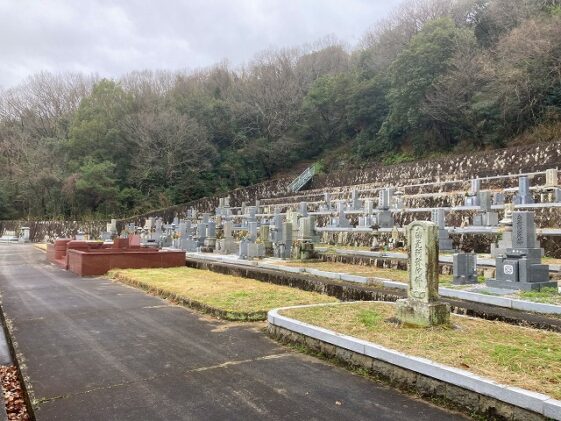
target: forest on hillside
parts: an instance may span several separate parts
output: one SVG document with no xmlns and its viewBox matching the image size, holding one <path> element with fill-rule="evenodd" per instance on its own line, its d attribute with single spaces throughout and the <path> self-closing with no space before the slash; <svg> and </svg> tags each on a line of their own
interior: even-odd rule
<svg viewBox="0 0 561 421">
<path fill-rule="evenodd" d="M 376 24 L 353 49 L 331 38 L 309 46 L 262 52 L 245 66 L 235 68 L 224 62 L 209 68 L 191 72 L 139 71 L 111 80 L 80 74 L 37 73 L 18 86 L 0 92 L 0 219 L 23 218 L 95 218 L 128 215 L 187 201 L 261 181 L 301 163 L 322 159 L 326 166 L 363 165 L 367 162 L 397 163 L 433 154 L 498 147 L 514 142 L 544 141 L 561 138 L 561 0 L 407 0 L 388 18 Z"/>
</svg>

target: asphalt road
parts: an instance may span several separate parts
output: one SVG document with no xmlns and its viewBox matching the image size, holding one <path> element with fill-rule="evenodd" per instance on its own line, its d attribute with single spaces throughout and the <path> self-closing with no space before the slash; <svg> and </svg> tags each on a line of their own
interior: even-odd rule
<svg viewBox="0 0 561 421">
<path fill-rule="evenodd" d="M 80 278 L 47 263 L 43 253 L 28 245 L 0 244 L 0 289 L 4 314 L 13 331 L 13 338 L 30 397 L 35 403 L 35 414 L 38 420 L 239 420 L 258 419 L 441 420 L 458 419 L 462 417 L 413 398 L 312 357 L 295 352 L 269 339 L 262 331 L 264 324 L 238 324 L 219 321 L 148 295 L 141 291 L 103 278 Z"/>
</svg>

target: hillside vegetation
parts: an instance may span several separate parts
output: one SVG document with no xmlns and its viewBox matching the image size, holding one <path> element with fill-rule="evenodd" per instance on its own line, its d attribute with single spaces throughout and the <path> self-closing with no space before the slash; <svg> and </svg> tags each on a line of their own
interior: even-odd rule
<svg viewBox="0 0 561 421">
<path fill-rule="evenodd" d="M 514 141 L 522 142 L 558 139 L 561 128 L 561 0 L 413 0 L 404 3 L 390 18 L 377 23 L 353 50 L 330 38 L 306 47 L 263 52 L 243 68 L 234 68 L 225 63 L 194 72 L 134 72 L 114 81 L 90 75 L 39 73 L 19 86 L 0 92 L 0 218 L 88 218 L 118 216 L 179 203 L 264 180 L 284 169 L 323 157 L 327 168 L 375 161 L 395 163 L 433 154 L 498 147 Z"/>
</svg>

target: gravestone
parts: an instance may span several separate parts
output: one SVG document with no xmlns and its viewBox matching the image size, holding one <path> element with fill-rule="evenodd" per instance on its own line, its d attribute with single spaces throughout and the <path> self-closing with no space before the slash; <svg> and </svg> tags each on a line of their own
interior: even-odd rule
<svg viewBox="0 0 561 421">
<path fill-rule="evenodd" d="M 492 210 L 492 199 L 490 191 L 481 191 L 477 194 L 480 210 L 473 218 L 473 226 L 498 226 L 498 213 Z"/>
<path fill-rule="evenodd" d="M 273 254 L 273 246 L 270 237 L 270 226 L 266 224 L 264 224 L 260 226 L 259 231 L 259 238 L 264 247 L 265 252 L 265 256 L 272 256 Z"/>
<path fill-rule="evenodd" d="M 220 254 L 233 254 L 238 250 L 238 246 L 235 241 L 232 235 L 233 229 L 233 221 L 223 221 L 223 238 L 216 242 L 216 247 L 214 252 Z"/>
<path fill-rule="evenodd" d="M 512 247 L 512 214 L 514 210 L 514 205 L 510 203 L 511 204 L 505 204 L 504 209 L 504 215 L 503 219 L 498 222 L 502 227 L 503 231 L 500 238 L 496 244 L 491 243 L 491 256 L 494 257 L 505 253 L 506 249 Z"/>
<path fill-rule="evenodd" d="M 293 228 L 290 222 L 281 223 L 281 227 L 278 234 L 278 240 L 273 244 L 274 256 L 283 259 L 287 259 L 291 257 L 292 245 L 292 230 Z"/>
<path fill-rule="evenodd" d="M 474 179 L 470 180 L 470 189 L 465 198 L 464 203 L 465 206 L 479 206 L 479 195 L 478 195 L 480 188 L 481 183 L 479 179 Z"/>
<path fill-rule="evenodd" d="M 490 279 L 486 281 L 487 286 L 491 287 L 513 289 L 528 290 L 539 290 L 546 287 L 557 288 L 557 281 L 549 281 L 549 266 L 541 263 L 541 258 L 544 250 L 539 247 L 537 239 L 533 212 L 525 212 L 519 211 L 512 213 L 512 247 L 505 250 L 504 254 L 501 254 L 496 257 L 496 279 Z"/>
<path fill-rule="evenodd" d="M 335 226 L 339 228 L 347 228 L 351 226 L 350 221 L 346 218 L 345 211 L 345 203 L 343 202 L 339 202 L 337 203 L 338 211 L 338 216 L 336 220 Z"/>
<path fill-rule="evenodd" d="M 390 210 L 391 203 L 393 196 L 393 188 L 385 188 L 381 190 L 380 189 L 379 194 L 378 211 L 376 217 L 377 224 L 379 228 L 392 228 L 394 225 L 394 221 L 393 216 Z"/>
<path fill-rule="evenodd" d="M 519 176 L 519 185 L 518 192 L 513 198 L 513 204 L 517 205 L 524 204 L 530 204 L 534 203 L 533 197 L 530 191 L 530 187 L 529 180 L 527 176 Z"/>
<path fill-rule="evenodd" d="M 458 285 L 474 284 L 478 283 L 477 280 L 477 256 L 473 253 L 465 253 L 462 252 L 454 254 L 453 259 L 453 284 Z"/>
<path fill-rule="evenodd" d="M 330 193 L 326 192 L 325 194 L 324 192 L 324 199 L 325 205 L 328 211 L 331 210 L 332 205 L 331 204 L 331 197 Z"/>
<path fill-rule="evenodd" d="M 299 213 L 304 217 L 308 216 L 307 206 L 308 208 L 307 202 L 300 202 L 299 205 Z"/>
<path fill-rule="evenodd" d="M 107 223 L 106 231 L 111 235 L 110 236 L 118 234 L 117 233 L 116 219 L 111 219 L 111 223 Z M 148 219 L 147 222 L 149 221 Z"/>
<path fill-rule="evenodd" d="M 438 236 L 439 250 L 453 250 L 453 242 L 449 235 L 448 231 L 445 227 L 445 210 L 441 208 L 431 209 L 431 220 L 437 225 L 438 229 Z"/>
<path fill-rule="evenodd" d="M 558 187 L 558 170 L 556 169 L 547 169 L 545 172 L 545 187 L 548 188 L 553 188 Z"/>
<path fill-rule="evenodd" d="M 257 238 L 257 222 L 248 222 L 248 233 L 249 239 L 251 242 L 255 242 Z"/>
<path fill-rule="evenodd" d="M 496 205 L 504 205 L 505 203 L 505 194 L 501 192 L 495 192 L 493 198 L 493 204 Z"/>
<path fill-rule="evenodd" d="M 554 188 L 552 194 L 552 202 L 557 203 L 561 203 L 561 188 Z"/>
<path fill-rule="evenodd" d="M 369 199 L 366 199 L 365 201 L 364 210 L 364 214 L 368 216 L 373 214 L 374 207 L 374 203 L 373 200 Z"/>
<path fill-rule="evenodd" d="M 204 247 L 208 250 L 205 251 L 213 251 L 216 246 L 216 224 L 214 221 L 210 220 L 207 224 L 206 231 L 206 236 L 204 242 Z"/>
<path fill-rule="evenodd" d="M 239 245 L 239 249 L 238 256 L 241 259 L 248 259 L 249 257 L 249 240 L 244 238 L 240 241 Z"/>
<path fill-rule="evenodd" d="M 28 227 L 21 227 L 20 229 L 19 238 L 19 242 L 27 243 L 30 242 L 30 228 Z"/>
<path fill-rule="evenodd" d="M 257 212 L 257 207 L 253 206 L 249 206 L 248 208 L 247 206 L 248 215 L 247 222 L 256 222 L 257 220 L 256 216 Z"/>
<path fill-rule="evenodd" d="M 316 239 L 315 232 L 315 218 L 310 216 L 308 217 L 300 218 L 299 223 L 298 236 L 298 240 L 308 241 L 312 242 Z"/>
<path fill-rule="evenodd" d="M 201 247 L 204 245 L 204 242 L 206 234 L 206 224 L 204 223 L 198 223 L 196 229 L 196 236 L 195 238 L 197 241 L 198 246 Z"/>
<path fill-rule="evenodd" d="M 394 193 L 395 209 L 400 210 L 402 210 L 404 206 L 404 193 L 401 191 L 397 191 Z"/>
<path fill-rule="evenodd" d="M 438 228 L 434 223 L 425 221 L 416 221 L 407 226 L 407 231 L 409 266 L 409 278 L 407 292 L 409 298 L 398 300 L 396 304 L 398 320 L 403 324 L 421 327 L 425 327 L 448 324 L 450 316 L 450 308 L 448 304 L 440 302 L 438 291 L 438 259 L 439 255 L 438 244 Z"/>
<path fill-rule="evenodd" d="M 359 210 L 361 206 L 360 204 L 361 202 L 358 197 L 358 194 L 356 189 L 352 189 L 351 194 L 350 209 L 354 211 Z"/>
<path fill-rule="evenodd" d="M 472 195 L 477 195 L 479 192 L 481 185 L 481 180 L 479 179 L 473 179 L 471 180 L 470 181 L 470 191 Z"/>
</svg>

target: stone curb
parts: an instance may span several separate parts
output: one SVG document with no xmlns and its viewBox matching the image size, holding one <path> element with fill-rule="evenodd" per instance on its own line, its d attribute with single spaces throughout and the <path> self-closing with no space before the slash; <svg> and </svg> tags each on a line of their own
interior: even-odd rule
<svg viewBox="0 0 561 421">
<path fill-rule="evenodd" d="M 437 363 L 427 359 L 408 355 L 376 344 L 305 323 L 280 315 L 279 311 L 291 309 L 331 305 L 334 304 L 321 304 L 319 305 L 308 305 L 280 308 L 269 311 L 267 318 L 269 324 L 282 328 L 361 354 L 401 367 L 474 392 L 483 395 L 491 397 L 514 406 L 529 410 L 556 420 L 561 420 L 561 402 L 546 395 L 515 387 L 500 384 L 492 380 L 475 375 L 467 371 Z M 353 304 L 351 303 L 341 303 L 337 305 Z"/>
<path fill-rule="evenodd" d="M 188 257 L 204 259 L 210 261 L 221 261 L 225 263 L 231 263 L 246 266 L 251 266 L 280 271 L 295 273 L 307 273 L 311 275 L 332 279 L 365 284 L 369 284 L 369 279 L 373 279 L 385 287 L 406 290 L 407 284 L 377 277 L 371 278 L 354 275 L 329 272 L 311 268 L 295 267 L 275 265 L 256 261 L 251 261 L 237 260 L 233 258 L 227 258 L 216 256 L 211 257 L 187 253 Z M 557 305 L 540 303 L 504 297 L 481 294 L 472 292 L 440 287 L 438 292 L 442 297 L 455 298 L 467 301 L 507 308 L 523 311 L 545 314 L 561 314 L 561 306 Z"/>
</svg>

